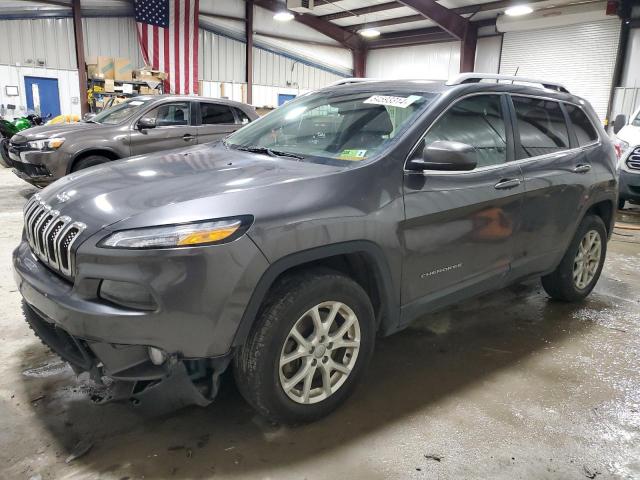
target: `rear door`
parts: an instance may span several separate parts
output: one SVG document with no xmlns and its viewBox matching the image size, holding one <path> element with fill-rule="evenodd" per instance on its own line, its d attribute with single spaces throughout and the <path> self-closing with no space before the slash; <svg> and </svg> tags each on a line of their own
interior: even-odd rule
<svg viewBox="0 0 640 480">
<path fill-rule="evenodd" d="M 562 103 L 552 99 L 511 94 L 512 106 L 514 110 L 516 139 L 516 156 L 523 173 L 526 191 L 522 217 L 522 234 L 518 243 L 514 263 L 514 275 L 519 276 L 534 273 L 542 273 L 554 267 L 561 257 L 571 239 L 590 188 L 594 184 L 591 157 L 598 142 L 597 134 L 590 124 L 584 124 L 581 107 Z M 570 118 L 574 118 L 576 128 L 572 127 Z"/>
<path fill-rule="evenodd" d="M 212 102 L 201 101 L 199 104 L 199 124 L 197 128 L 198 143 L 206 143 L 222 139 L 242 126 L 236 117 L 232 108 L 228 105 Z"/>
<path fill-rule="evenodd" d="M 131 155 L 137 155 L 195 145 L 197 137 L 196 128 L 192 124 L 191 117 L 192 101 L 172 101 L 156 106 L 141 116 L 145 118 L 153 118 L 156 122 L 156 128 L 140 129 L 136 120 L 132 127 L 130 139 Z"/>
<path fill-rule="evenodd" d="M 461 172 L 427 171 L 423 173 L 405 171 L 404 188 L 406 219 L 402 232 L 405 248 L 402 287 L 403 323 L 409 322 L 418 314 L 463 297 L 500 286 L 509 270 L 519 226 L 524 187 L 519 167 L 513 163 L 513 143 L 507 96 L 498 94 L 480 94 L 463 98 L 455 103 L 434 122 L 417 148 L 421 148 L 437 140 L 447 140 L 461 142 L 475 147 L 478 165 L 473 171 Z"/>
</svg>

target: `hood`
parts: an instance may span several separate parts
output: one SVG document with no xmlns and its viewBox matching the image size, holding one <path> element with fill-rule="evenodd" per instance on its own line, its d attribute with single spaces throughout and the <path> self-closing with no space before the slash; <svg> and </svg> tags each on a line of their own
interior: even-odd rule
<svg viewBox="0 0 640 480">
<path fill-rule="evenodd" d="M 88 129 L 105 128 L 106 125 L 88 122 L 79 122 L 77 123 L 68 124 L 46 125 L 33 127 L 22 131 L 15 135 L 12 139 L 15 143 L 21 143 L 28 141 L 43 139 L 54 137 L 61 137 L 78 132 L 82 132 Z"/>
<path fill-rule="evenodd" d="M 136 157 L 107 164 L 71 174 L 55 182 L 41 192 L 43 200 L 61 213 L 86 224 L 93 231 L 127 219 L 138 219 L 127 223 L 126 227 L 145 225 L 177 223 L 251 213 L 257 203 L 268 201 L 270 194 L 248 195 L 248 192 L 278 186 L 280 192 L 288 190 L 285 186 L 298 189 L 300 181 L 340 171 L 340 167 L 316 164 L 228 149 L 219 143 Z"/>
</svg>

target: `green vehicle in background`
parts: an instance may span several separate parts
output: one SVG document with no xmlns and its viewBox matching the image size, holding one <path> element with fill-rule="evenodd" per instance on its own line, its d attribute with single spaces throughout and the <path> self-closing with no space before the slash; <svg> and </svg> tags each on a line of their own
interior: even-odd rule
<svg viewBox="0 0 640 480">
<path fill-rule="evenodd" d="M 0 118 L 0 162 L 2 166 L 9 167 L 13 164 L 9 157 L 8 150 L 9 142 L 12 136 L 21 131 L 44 123 L 44 119 L 36 114 L 30 114 L 25 116 L 17 118 L 12 121 Z"/>
</svg>

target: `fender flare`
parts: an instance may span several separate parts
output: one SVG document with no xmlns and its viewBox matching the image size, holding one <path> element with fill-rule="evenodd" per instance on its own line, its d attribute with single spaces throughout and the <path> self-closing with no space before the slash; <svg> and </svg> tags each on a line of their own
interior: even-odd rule
<svg viewBox="0 0 640 480">
<path fill-rule="evenodd" d="M 100 152 L 108 152 L 119 159 L 125 158 L 119 153 L 110 147 L 100 146 L 91 146 L 83 149 L 73 154 L 68 164 L 66 174 L 71 173 L 72 168 L 75 163 L 79 157 L 91 152 L 95 152 L 96 154 L 100 154 Z"/>
<path fill-rule="evenodd" d="M 400 316 L 399 293 L 395 294 L 391 272 L 385 256 L 381 248 L 373 242 L 362 240 L 357 240 L 317 247 L 288 255 L 271 264 L 263 274 L 257 284 L 246 307 L 231 346 L 238 346 L 243 344 L 255 322 L 259 310 L 269 290 L 280 275 L 290 269 L 311 262 L 339 255 L 359 253 L 367 255 L 371 261 L 375 274 L 375 281 L 381 297 L 379 330 L 384 335 L 391 333 L 397 329 Z"/>
</svg>

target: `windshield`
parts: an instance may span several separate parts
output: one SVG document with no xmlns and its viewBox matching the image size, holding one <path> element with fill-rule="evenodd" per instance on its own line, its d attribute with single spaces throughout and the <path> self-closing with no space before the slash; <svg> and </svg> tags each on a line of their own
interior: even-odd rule
<svg viewBox="0 0 640 480">
<path fill-rule="evenodd" d="M 136 112 L 142 109 L 144 105 L 150 101 L 149 99 L 129 99 L 124 102 L 107 109 L 98 114 L 90 120 L 92 122 L 111 125 L 118 124 Z"/>
<path fill-rule="evenodd" d="M 408 127 L 435 95 L 426 93 L 415 94 L 405 91 L 385 91 L 384 93 L 372 92 L 319 92 L 301 97 L 275 110 L 266 116 L 250 124 L 228 137 L 224 144 L 232 148 L 260 151 L 278 156 L 293 157 L 304 160 L 341 165 L 364 161 L 381 152 Z"/>
</svg>

